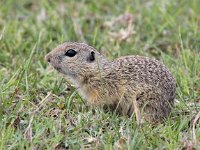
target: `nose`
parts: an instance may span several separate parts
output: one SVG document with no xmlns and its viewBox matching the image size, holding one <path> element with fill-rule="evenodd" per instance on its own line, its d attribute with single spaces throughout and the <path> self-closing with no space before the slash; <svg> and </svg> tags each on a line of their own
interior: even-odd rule
<svg viewBox="0 0 200 150">
<path fill-rule="evenodd" d="M 50 64 L 51 60 L 51 55 L 49 54 L 48 53 L 45 57 L 46 61 L 48 61 Z"/>
</svg>

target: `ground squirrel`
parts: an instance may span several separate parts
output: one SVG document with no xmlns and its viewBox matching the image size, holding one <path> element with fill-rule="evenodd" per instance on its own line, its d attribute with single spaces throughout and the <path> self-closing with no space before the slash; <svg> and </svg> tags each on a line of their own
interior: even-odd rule
<svg viewBox="0 0 200 150">
<path fill-rule="evenodd" d="M 141 118 L 151 122 L 160 121 L 167 117 L 171 111 L 171 107 L 173 107 L 176 88 L 176 82 L 174 78 L 167 68 L 159 61 L 143 56 L 126 56 L 118 58 L 112 61 L 110 61 L 96 50 L 96 49 L 84 43 L 68 42 L 58 46 L 46 55 L 46 60 L 59 72 L 65 75 L 66 78 L 76 86 L 81 96 L 83 96 L 90 105 L 97 106 L 110 106 L 118 112 L 122 114 L 130 115 L 134 112 L 136 116 L 137 123 L 141 124 Z"/>
</svg>

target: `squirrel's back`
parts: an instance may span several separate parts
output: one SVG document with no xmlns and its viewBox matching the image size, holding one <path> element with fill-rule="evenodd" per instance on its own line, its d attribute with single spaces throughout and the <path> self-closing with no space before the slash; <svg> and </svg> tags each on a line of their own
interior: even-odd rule
<svg viewBox="0 0 200 150">
<path fill-rule="evenodd" d="M 125 96 L 128 100 L 132 101 L 130 95 L 136 95 L 136 99 L 140 108 L 144 110 L 146 115 L 151 114 L 150 116 L 145 118 L 151 118 L 148 120 L 160 120 L 168 116 L 171 111 L 171 107 L 173 107 L 176 90 L 176 82 L 173 76 L 167 68 L 160 62 L 154 59 L 142 56 L 124 56 L 126 57 L 121 57 L 113 61 L 110 66 L 112 71 L 117 77 L 120 82 L 125 87 Z M 126 114 L 131 114 L 133 110 L 131 109 L 126 109 Z M 124 103 L 120 106 L 124 107 L 127 105 Z"/>
<path fill-rule="evenodd" d="M 157 60 L 142 56 L 136 56 L 129 56 L 121 57 L 117 59 L 112 62 L 112 65 L 114 69 L 120 77 L 121 79 L 126 80 L 130 86 L 133 85 L 137 85 L 141 84 L 144 85 L 144 84 L 153 86 L 157 88 L 162 89 L 162 92 L 167 93 L 172 93 L 171 98 L 173 99 L 175 95 L 176 82 L 173 76 L 167 68 L 167 67 Z"/>
</svg>

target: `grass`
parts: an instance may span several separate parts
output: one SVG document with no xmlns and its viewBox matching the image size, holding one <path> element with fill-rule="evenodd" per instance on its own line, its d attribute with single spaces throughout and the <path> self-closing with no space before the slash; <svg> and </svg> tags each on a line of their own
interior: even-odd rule
<svg viewBox="0 0 200 150">
<path fill-rule="evenodd" d="M 150 1 L 142 0 L 130 1 L 132 0 L 114 1 L 101 0 L 97 2 L 84 0 L 78 1 L 54 1 L 38 0 L 34 1 L 28 0 L 21 0 L 20 2 L 12 0 L 1 0 L 0 5 L 0 115 L 0 149 L 82 149 L 86 148 L 101 149 L 113 149 L 119 147 L 126 149 L 185 149 L 193 147 L 199 150 L 200 132 L 200 124 L 197 123 L 195 128 L 196 138 L 194 138 L 190 125 L 192 118 L 196 116 L 200 108 L 200 17 L 199 0 L 183 0 L 179 1 L 167 0 L 160 1 L 156 0 Z M 141 130 L 138 130 L 134 115 L 130 118 L 123 116 L 118 116 L 110 112 L 106 113 L 100 109 L 93 109 L 89 108 L 77 93 L 75 89 L 68 84 L 63 78 L 50 68 L 44 58 L 45 54 L 60 43 L 65 41 L 85 41 L 89 44 L 95 47 L 110 59 L 125 55 L 138 54 L 156 58 L 164 62 L 169 68 L 176 78 L 177 82 L 177 98 L 176 106 L 170 116 L 165 122 L 153 128 L 150 124 L 144 124 Z M 116 23 L 111 26 L 107 25 L 116 18 L 127 12 L 131 14 L 134 33 L 129 36 L 127 40 L 121 40 L 112 34 L 120 35 L 119 30 L 127 26 L 126 20 L 121 21 L 125 24 Z M 197 141 L 196 145 L 193 140 Z"/>
</svg>

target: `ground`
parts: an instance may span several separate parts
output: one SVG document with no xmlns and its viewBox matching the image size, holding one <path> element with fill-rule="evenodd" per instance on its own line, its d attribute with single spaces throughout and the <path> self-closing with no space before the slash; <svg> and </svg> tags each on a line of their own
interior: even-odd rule
<svg viewBox="0 0 200 150">
<path fill-rule="evenodd" d="M 200 139 L 200 126 L 197 114 L 200 109 L 200 15 L 200 0 L 161 0 L 140 0 L 123 0 L 119 1 L 115 0 L 102 0 L 96 1 L 82 0 L 78 1 L 28 0 L 0 0 L 0 7 L 0 125 L 0 149 L 101 149 L 191 149 L 193 148 L 200 149 L 199 143 Z M 85 101 L 80 97 L 75 89 L 60 75 L 49 66 L 44 57 L 52 48 L 66 41 L 76 41 L 85 42 L 93 46 L 111 60 L 120 56 L 137 54 L 156 58 L 161 61 L 171 70 L 177 81 L 177 91 L 175 107 L 169 117 L 165 122 L 154 126 L 145 122 L 140 130 L 138 129 L 136 123 L 134 114 L 131 118 L 124 116 L 119 116 L 115 113 L 105 112 L 100 108 L 91 108 L 87 106 Z"/>
</svg>

